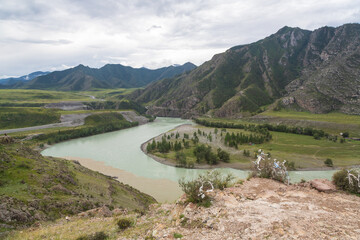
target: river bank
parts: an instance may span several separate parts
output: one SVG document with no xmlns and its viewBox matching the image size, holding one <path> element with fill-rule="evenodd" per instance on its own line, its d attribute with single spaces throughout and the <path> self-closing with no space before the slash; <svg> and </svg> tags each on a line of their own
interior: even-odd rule
<svg viewBox="0 0 360 240">
<path fill-rule="evenodd" d="M 94 160 L 89 158 L 82 158 L 78 157 L 66 156 L 65 159 L 79 162 L 83 166 L 91 170 L 100 172 L 102 174 L 110 176 L 119 181 L 125 184 L 127 184 L 155 198 L 159 202 L 163 203 L 167 202 L 169 203 L 174 201 L 178 199 L 183 193 L 177 182 L 172 181 L 167 179 L 154 179 L 137 176 L 135 174 L 116 168 L 107 165 L 103 162 Z"/>
</svg>

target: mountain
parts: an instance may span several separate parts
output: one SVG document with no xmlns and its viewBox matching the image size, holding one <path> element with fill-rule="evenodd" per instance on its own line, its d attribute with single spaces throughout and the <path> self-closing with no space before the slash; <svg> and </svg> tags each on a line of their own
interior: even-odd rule
<svg viewBox="0 0 360 240">
<path fill-rule="evenodd" d="M 134 68 L 117 64 L 108 64 L 99 69 L 87 67 L 82 65 L 69 69 L 61 71 L 56 71 L 43 76 L 40 76 L 28 82 L 19 85 L 14 85 L 14 88 L 39 89 L 71 91 L 75 91 L 88 90 L 94 88 L 130 88 L 143 87 L 150 83 L 161 79 L 173 77 L 193 69 L 197 66 L 191 63 L 185 63 L 184 65 L 178 66 L 171 66 L 152 70 L 145 68 Z"/>
<path fill-rule="evenodd" d="M 181 116 L 186 117 L 205 114 L 221 117 L 240 117 L 246 112 L 257 112 L 269 104 L 277 108 L 289 108 L 309 111 L 316 113 L 324 113 L 332 111 L 338 111 L 353 114 L 360 114 L 360 24 L 346 24 L 339 27 L 323 27 L 313 31 L 304 30 L 299 28 L 284 27 L 274 34 L 266 38 L 251 44 L 236 46 L 223 53 L 217 54 L 210 60 L 190 72 L 171 79 L 166 79 L 150 84 L 146 89 L 137 91 L 130 95 L 132 99 L 149 105 L 148 113 L 160 116 Z"/>
<path fill-rule="evenodd" d="M 29 81 L 37 77 L 45 75 L 51 72 L 46 72 L 38 71 L 36 72 L 30 73 L 30 74 L 19 77 L 15 77 L 0 79 L 0 84 L 3 85 L 13 85 L 19 82 L 22 82 Z"/>
</svg>

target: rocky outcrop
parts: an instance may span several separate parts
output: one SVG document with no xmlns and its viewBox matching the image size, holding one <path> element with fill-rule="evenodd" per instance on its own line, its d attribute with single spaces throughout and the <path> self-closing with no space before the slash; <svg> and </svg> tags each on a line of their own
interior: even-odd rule
<svg viewBox="0 0 360 240">
<path fill-rule="evenodd" d="M 359 235 L 360 220 L 357 216 L 360 212 L 360 202 L 358 196 L 339 193 L 332 193 L 328 194 L 311 189 L 308 183 L 288 186 L 272 180 L 254 178 L 241 184 L 221 191 L 217 190 L 211 194 L 212 206 L 208 208 L 200 207 L 195 204 L 185 202 L 185 195 L 174 204 L 164 205 L 151 211 L 147 216 L 140 219 L 145 222 L 146 218 L 155 217 L 156 212 L 168 212 L 167 216 L 160 217 L 159 223 L 154 225 L 147 234 L 159 239 L 166 239 L 174 233 L 181 233 L 185 239 L 200 239 L 204 240 L 227 239 L 320 239 L 330 237 L 334 239 L 357 239 Z"/>
</svg>

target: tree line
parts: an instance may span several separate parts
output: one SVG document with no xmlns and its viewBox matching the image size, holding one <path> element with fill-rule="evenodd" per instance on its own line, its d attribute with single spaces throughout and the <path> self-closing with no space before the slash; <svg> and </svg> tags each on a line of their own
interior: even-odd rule
<svg viewBox="0 0 360 240">
<path fill-rule="evenodd" d="M 236 123 L 216 121 L 211 121 L 204 119 L 195 119 L 195 122 L 198 124 L 209 127 L 224 128 L 242 129 L 250 131 L 255 132 L 266 134 L 266 131 L 271 131 L 289 133 L 304 135 L 313 136 L 318 138 L 325 137 L 329 137 L 330 135 L 322 130 L 312 128 L 308 127 L 305 128 L 297 126 L 289 126 L 281 124 L 277 125 L 267 124 L 269 123 L 263 124 L 250 124 Z"/>
<path fill-rule="evenodd" d="M 40 135 L 35 138 L 39 140 L 42 141 L 47 141 L 48 144 L 51 144 L 60 142 L 72 139 L 90 136 L 103 133 L 119 130 L 135 126 L 139 125 L 138 124 L 138 122 L 134 122 L 122 121 L 121 122 L 104 124 L 92 127 L 86 127 L 77 129 L 69 130 L 63 130 L 65 131 L 60 130 L 57 132 L 49 133 Z"/>
</svg>

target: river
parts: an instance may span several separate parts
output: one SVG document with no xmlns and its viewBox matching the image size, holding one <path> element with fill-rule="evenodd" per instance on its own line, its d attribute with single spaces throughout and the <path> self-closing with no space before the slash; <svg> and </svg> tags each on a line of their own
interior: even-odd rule
<svg viewBox="0 0 360 240">
<path fill-rule="evenodd" d="M 200 173 L 206 171 L 199 169 L 191 169 L 177 168 L 161 164 L 144 154 L 140 148 L 141 144 L 152 138 L 183 124 L 191 124 L 191 120 L 186 120 L 175 118 L 157 118 L 154 122 L 139 126 L 114 132 L 76 139 L 54 145 L 46 149 L 41 153 L 45 156 L 64 157 L 70 159 L 76 159 L 84 166 L 111 176 L 116 176 L 119 180 L 155 197 L 160 202 L 171 201 L 175 200 L 182 194 L 177 182 L 181 177 L 194 178 Z M 325 178 L 330 179 L 335 171 L 291 171 L 290 176 L 291 182 L 298 182 L 302 179 L 309 180 L 316 178 Z M 245 171 L 232 169 L 220 169 L 224 172 L 230 172 L 240 178 L 246 178 L 249 172 Z"/>
</svg>

